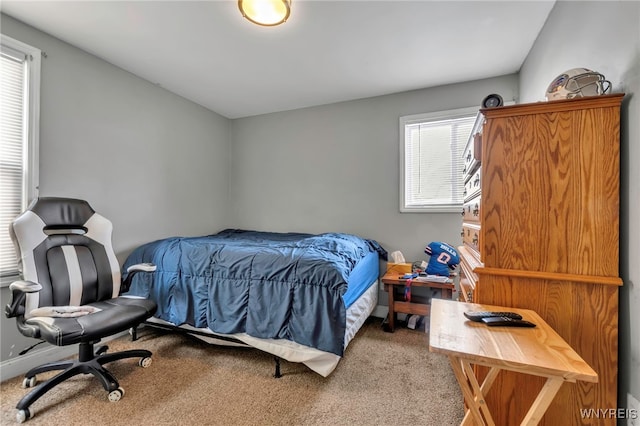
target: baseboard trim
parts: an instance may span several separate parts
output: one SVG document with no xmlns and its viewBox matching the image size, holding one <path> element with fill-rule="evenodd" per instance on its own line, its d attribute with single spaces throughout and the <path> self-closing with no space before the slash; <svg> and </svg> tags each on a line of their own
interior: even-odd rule
<svg viewBox="0 0 640 426">
<path fill-rule="evenodd" d="M 32 368 L 50 362 L 54 362 L 73 355 L 78 352 L 78 345 L 74 345 L 63 347 L 51 346 L 47 348 L 38 350 L 0 362 L 0 381 L 4 381 L 24 374 Z"/>
<path fill-rule="evenodd" d="M 19 356 L 0 362 L 0 382 L 19 376 L 24 374 L 33 368 L 46 363 L 57 361 L 74 356 L 78 354 L 78 344 L 62 347 L 54 346 L 50 346 L 46 348 L 33 351 L 21 356 Z M 128 334 L 126 331 L 103 339 L 103 343 L 118 337 Z"/>
</svg>

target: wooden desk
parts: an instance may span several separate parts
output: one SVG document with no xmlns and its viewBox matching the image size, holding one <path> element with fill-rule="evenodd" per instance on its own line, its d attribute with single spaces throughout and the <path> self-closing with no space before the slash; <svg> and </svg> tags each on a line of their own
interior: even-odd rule
<svg viewBox="0 0 640 426">
<path fill-rule="evenodd" d="M 520 425 L 537 425 L 551 402 L 564 382 L 588 381 L 596 383 L 599 375 L 534 311 L 528 310 L 441 300 L 433 300 L 431 308 L 429 346 L 430 351 L 448 355 L 455 375 L 461 387 L 467 409 L 462 425 L 494 425 L 492 417 L 484 398 L 501 370 L 507 370 L 548 378 Z M 536 328 L 508 327 L 489 327 L 482 323 L 471 322 L 462 314 L 466 311 L 510 311 L 519 313 L 523 318 L 536 324 Z M 489 371 L 481 386 L 475 376 L 472 364 L 489 367 Z M 510 419 L 510 424 L 517 424 L 518 419 Z"/>
<path fill-rule="evenodd" d="M 384 330 L 388 332 L 393 332 L 394 330 L 397 313 L 416 314 L 414 315 L 428 316 L 430 311 L 430 306 L 425 303 L 410 302 L 404 301 L 404 298 L 397 300 L 395 293 L 397 287 L 405 288 L 406 280 L 401 280 L 402 274 L 395 272 L 388 272 L 380 279 L 384 285 L 384 289 L 388 294 L 389 313 L 388 318 L 388 322 L 384 324 Z M 451 299 L 454 286 L 452 283 L 444 283 L 432 281 L 419 281 L 413 280 L 411 286 L 414 287 L 424 287 L 442 289 L 442 298 Z"/>
</svg>

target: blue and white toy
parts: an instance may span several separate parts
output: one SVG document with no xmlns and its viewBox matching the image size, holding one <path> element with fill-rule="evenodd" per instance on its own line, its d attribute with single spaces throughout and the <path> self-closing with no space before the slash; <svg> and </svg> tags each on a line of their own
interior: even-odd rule
<svg viewBox="0 0 640 426">
<path fill-rule="evenodd" d="M 458 253 L 453 247 L 446 243 L 440 242 L 430 242 L 425 249 L 425 253 L 430 256 L 430 258 L 425 272 L 429 275 L 449 276 L 451 270 L 454 270 L 460 261 Z"/>
</svg>

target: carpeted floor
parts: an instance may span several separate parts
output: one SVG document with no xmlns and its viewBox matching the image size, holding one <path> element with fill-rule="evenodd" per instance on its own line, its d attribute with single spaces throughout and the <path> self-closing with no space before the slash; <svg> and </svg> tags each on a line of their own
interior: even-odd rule
<svg viewBox="0 0 640 426">
<path fill-rule="evenodd" d="M 32 405 L 36 415 L 26 423 L 31 426 L 44 425 L 317 425 L 455 425 L 460 423 L 463 413 L 462 396 L 446 357 L 428 352 L 428 336 L 424 332 L 399 328 L 394 334 L 381 331 L 380 319 L 370 319 L 347 348 L 345 356 L 331 375 L 324 379 L 301 364 L 282 362 L 283 378 L 273 379 L 274 361 L 271 355 L 252 349 L 212 346 L 190 337 L 148 329 L 142 329 L 136 343 L 125 337 L 109 342 L 110 351 L 145 347 L 153 352 L 153 364 L 147 369 L 139 368 L 136 359 L 118 361 L 107 366 L 115 374 L 126 394 L 119 402 L 108 402 L 106 393 L 98 381 L 89 375 L 78 376 L 60 385 Z M 22 376 L 0 384 L 1 425 L 15 424 L 15 404 L 29 390 L 21 388 Z"/>
</svg>

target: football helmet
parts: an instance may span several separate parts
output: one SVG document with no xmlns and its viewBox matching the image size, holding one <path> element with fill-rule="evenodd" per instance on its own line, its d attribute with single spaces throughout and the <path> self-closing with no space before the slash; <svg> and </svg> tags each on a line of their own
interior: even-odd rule
<svg viewBox="0 0 640 426">
<path fill-rule="evenodd" d="M 546 97 L 547 101 L 563 99 L 570 99 L 578 97 L 593 96 L 601 95 L 609 92 L 611 88 L 611 83 L 600 73 L 584 68 L 575 68 L 564 72 L 556 77 L 547 88 Z"/>
</svg>

